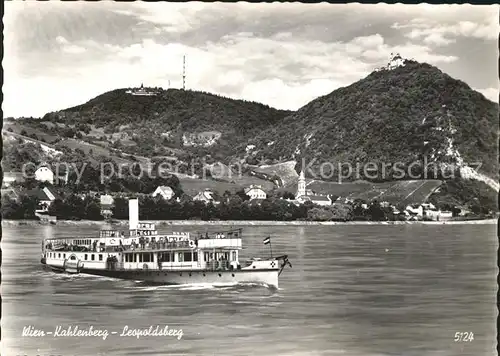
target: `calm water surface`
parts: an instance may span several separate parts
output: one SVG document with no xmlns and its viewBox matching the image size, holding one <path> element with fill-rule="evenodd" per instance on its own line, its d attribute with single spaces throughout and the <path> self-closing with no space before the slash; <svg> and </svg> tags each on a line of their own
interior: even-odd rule
<svg viewBox="0 0 500 356">
<path fill-rule="evenodd" d="M 272 233 L 274 254 L 288 253 L 293 266 L 281 275 L 279 291 L 259 286 L 148 286 L 138 282 L 88 276 L 65 276 L 43 271 L 39 262 L 42 237 L 53 236 L 88 236 L 96 233 L 96 227 L 37 226 L 4 227 L 2 243 L 2 339 L 3 355 L 237 355 L 351 355 L 355 356 L 376 355 L 468 355 L 475 356 L 496 354 L 496 252 L 498 247 L 495 225 L 416 225 L 380 226 L 245 227 L 243 258 L 268 251 L 261 241 L 265 235 Z M 22 337 L 22 329 L 29 325 L 52 332 L 57 325 L 99 329 L 118 332 L 105 340 L 95 337 Z M 181 340 L 170 336 L 134 338 L 118 336 L 127 324 L 131 328 L 147 328 L 152 324 L 183 330 Z M 473 332 L 474 340 L 470 342 L 454 342 L 455 332 Z M 179 231 L 206 231 L 204 227 L 173 228 Z"/>
</svg>

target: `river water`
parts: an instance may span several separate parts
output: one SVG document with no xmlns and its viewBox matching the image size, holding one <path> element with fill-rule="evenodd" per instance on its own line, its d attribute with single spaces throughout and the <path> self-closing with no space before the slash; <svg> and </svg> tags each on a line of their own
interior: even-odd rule
<svg viewBox="0 0 500 356">
<path fill-rule="evenodd" d="M 270 251 L 262 243 L 263 237 L 271 233 L 273 253 L 287 253 L 293 266 L 281 274 L 279 291 L 260 286 L 212 286 L 208 285 L 148 286 L 138 282 L 88 276 L 65 276 L 43 271 L 39 261 L 42 238 L 52 236 L 89 236 L 97 232 L 95 227 L 33 226 L 4 227 L 2 243 L 2 355 L 142 355 L 284 355 L 288 356 L 303 355 L 406 355 L 410 356 L 465 355 L 496 355 L 496 256 L 498 245 L 495 225 L 444 225 L 296 226 L 244 227 L 243 258 Z M 54 333 L 56 326 L 108 330 L 108 337 L 69 337 L 49 335 L 42 337 L 22 337 L 23 327 L 31 326 L 39 330 Z M 126 326 L 130 329 L 145 329 L 153 325 L 182 331 L 182 336 L 154 336 L 142 337 L 120 336 Z M 173 228 L 180 231 L 215 231 L 216 226 Z M 473 340 L 454 341 L 456 332 L 473 333 Z"/>
</svg>

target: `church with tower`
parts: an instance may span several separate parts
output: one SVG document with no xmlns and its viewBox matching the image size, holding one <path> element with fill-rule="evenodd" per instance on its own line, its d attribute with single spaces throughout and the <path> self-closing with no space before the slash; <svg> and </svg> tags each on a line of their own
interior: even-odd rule
<svg viewBox="0 0 500 356">
<path fill-rule="evenodd" d="M 300 203 L 303 204 L 308 201 L 318 205 L 325 206 L 331 205 L 332 201 L 329 196 L 315 194 L 311 189 L 307 189 L 307 185 L 304 173 L 305 172 L 301 171 L 298 181 L 297 191 L 295 196 L 295 200 Z"/>
</svg>

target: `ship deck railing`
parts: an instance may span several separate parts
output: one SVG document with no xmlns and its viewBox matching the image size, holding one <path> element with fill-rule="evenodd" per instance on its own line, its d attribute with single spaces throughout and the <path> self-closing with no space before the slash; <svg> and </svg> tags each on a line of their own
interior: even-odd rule
<svg viewBox="0 0 500 356">
<path fill-rule="evenodd" d="M 141 237 L 158 239 L 167 237 L 172 236 L 185 236 L 180 233 L 165 233 L 153 235 L 135 235 L 123 236 L 118 233 L 118 230 L 100 230 L 100 232 L 116 232 L 116 235 L 104 236 L 93 236 L 71 237 L 63 237 L 49 238 L 44 240 L 47 242 L 53 242 L 53 243 L 66 241 L 77 240 L 89 240 L 97 241 L 105 237 L 126 238 L 132 238 L 136 239 Z M 218 232 L 208 233 L 193 233 L 189 236 L 195 240 L 218 239 L 223 239 L 242 238 L 242 228 L 239 229 L 227 230 Z"/>
<path fill-rule="evenodd" d="M 57 248 L 51 247 L 46 247 L 46 250 L 52 252 L 95 252 L 99 253 L 110 252 L 158 252 L 168 250 L 184 250 L 189 249 L 193 250 L 197 248 L 197 244 L 191 245 L 190 246 L 189 241 L 179 241 L 175 242 L 154 242 L 141 245 L 139 244 L 133 245 L 99 246 L 99 245 L 87 247 L 86 246 L 72 245 L 63 246 L 59 245 Z M 216 250 L 231 249 L 237 246 L 226 245 L 228 246 L 217 247 Z"/>
</svg>

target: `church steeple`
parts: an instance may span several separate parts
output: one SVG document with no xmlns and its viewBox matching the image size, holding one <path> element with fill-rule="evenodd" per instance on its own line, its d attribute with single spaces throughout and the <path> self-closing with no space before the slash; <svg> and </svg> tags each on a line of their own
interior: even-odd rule
<svg viewBox="0 0 500 356">
<path fill-rule="evenodd" d="M 296 198 L 300 196 L 305 196 L 306 194 L 306 183 L 305 176 L 303 171 L 301 171 L 300 175 L 299 175 L 297 192 L 296 197 Z"/>
</svg>

